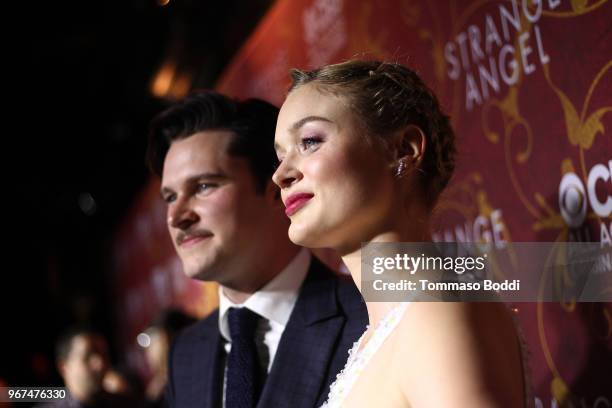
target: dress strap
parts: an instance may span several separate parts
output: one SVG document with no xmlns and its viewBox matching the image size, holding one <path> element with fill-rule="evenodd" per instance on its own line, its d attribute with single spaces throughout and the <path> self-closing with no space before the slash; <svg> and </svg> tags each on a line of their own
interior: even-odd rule
<svg viewBox="0 0 612 408">
<path fill-rule="evenodd" d="M 331 386 L 327 401 L 320 408 L 334 408 L 341 407 L 346 397 L 356 381 L 364 370 L 371 359 L 378 351 L 384 342 L 392 332 L 401 320 L 409 303 L 405 302 L 396 306 L 387 313 L 380 321 L 374 330 L 372 335 L 361 351 L 360 347 L 369 326 L 349 351 L 349 356 L 346 364 L 344 368 L 337 376 L 335 381 Z"/>
</svg>

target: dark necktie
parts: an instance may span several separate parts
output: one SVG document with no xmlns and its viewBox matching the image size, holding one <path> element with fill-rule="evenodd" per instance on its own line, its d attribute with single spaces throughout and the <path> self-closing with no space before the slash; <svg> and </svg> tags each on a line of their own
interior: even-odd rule
<svg viewBox="0 0 612 408">
<path fill-rule="evenodd" d="M 255 339 L 255 333 L 260 316 L 246 308 L 232 308 L 228 309 L 228 320 L 231 339 L 231 347 L 227 362 L 226 393 L 225 404 L 227 408 L 252 408 L 256 406 L 261 388 L 261 378 Z"/>
</svg>

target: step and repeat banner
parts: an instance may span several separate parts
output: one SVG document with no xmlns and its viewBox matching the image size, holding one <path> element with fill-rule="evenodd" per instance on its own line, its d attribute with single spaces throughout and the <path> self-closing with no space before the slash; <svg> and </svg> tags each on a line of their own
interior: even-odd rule
<svg viewBox="0 0 612 408">
<path fill-rule="evenodd" d="M 397 62 L 415 68 L 436 93 L 451 118 L 458 140 L 459 157 L 456 172 L 436 211 L 435 241 L 479 242 L 509 251 L 519 242 L 592 242 L 612 246 L 612 5 L 610 1 L 568 0 L 460 0 L 436 1 L 280 0 L 274 5 L 222 76 L 216 89 L 236 97 L 259 97 L 281 105 L 290 83 L 288 72 L 291 67 L 311 68 L 352 58 L 374 59 Z M 580 303 L 570 300 L 559 302 L 534 302 L 510 304 L 529 344 L 532 375 L 538 406 L 612 407 L 612 303 Z M 202 317 L 217 305 L 216 286 L 187 281 L 167 235 L 164 204 L 158 198 L 159 183 L 153 180 L 129 215 L 117 239 L 115 257 L 117 313 L 122 325 L 121 343 L 135 366 L 141 362 L 134 338 L 159 309 L 177 304 Z"/>
</svg>

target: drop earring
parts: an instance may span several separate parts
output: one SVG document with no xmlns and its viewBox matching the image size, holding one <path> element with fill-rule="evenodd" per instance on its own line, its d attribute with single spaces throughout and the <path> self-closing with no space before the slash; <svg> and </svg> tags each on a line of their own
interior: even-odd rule
<svg viewBox="0 0 612 408">
<path fill-rule="evenodd" d="M 396 176 L 397 178 L 401 178 L 404 176 L 406 168 L 406 164 L 404 160 L 400 160 L 396 170 Z"/>
</svg>

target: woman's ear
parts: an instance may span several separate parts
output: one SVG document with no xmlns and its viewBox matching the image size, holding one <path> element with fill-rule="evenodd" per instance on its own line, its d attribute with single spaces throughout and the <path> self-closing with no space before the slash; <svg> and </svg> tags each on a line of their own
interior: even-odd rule
<svg viewBox="0 0 612 408">
<path fill-rule="evenodd" d="M 414 169 L 423 172 L 419 167 L 424 156 L 426 145 L 426 139 L 423 131 L 417 125 L 410 125 L 393 135 L 392 144 L 392 153 L 393 161 L 391 165 L 397 178 L 402 178 L 410 171 Z"/>
<path fill-rule="evenodd" d="M 418 165 L 424 156 L 426 145 L 426 138 L 421 128 L 415 125 L 409 125 L 398 132 L 396 142 L 396 150 L 397 154 L 396 158 L 399 160 L 404 160 L 408 163 L 410 163 L 414 166 Z"/>
</svg>

